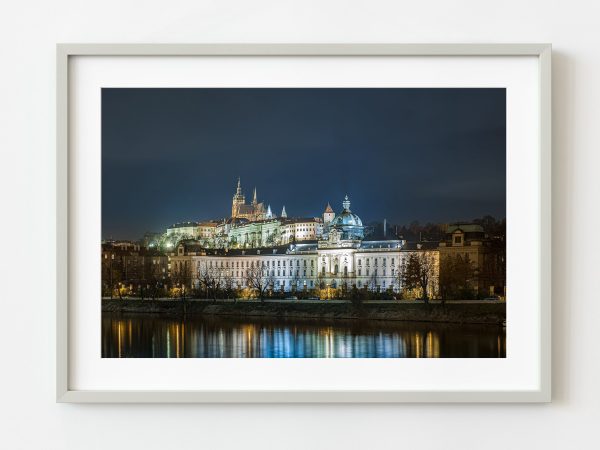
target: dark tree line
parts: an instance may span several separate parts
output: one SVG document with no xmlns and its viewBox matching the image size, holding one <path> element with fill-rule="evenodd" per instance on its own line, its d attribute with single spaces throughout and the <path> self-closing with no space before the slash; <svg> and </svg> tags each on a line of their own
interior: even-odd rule
<svg viewBox="0 0 600 450">
<path fill-rule="evenodd" d="M 385 237 L 392 237 L 396 236 L 412 242 L 427 241 L 439 241 L 444 240 L 446 229 L 449 223 L 432 223 L 434 222 L 421 223 L 415 220 L 407 224 L 394 224 L 387 222 Z M 505 219 L 497 219 L 490 215 L 488 215 L 478 218 L 471 218 L 464 220 L 454 222 L 474 223 L 482 226 L 486 234 L 491 238 L 504 239 L 506 232 L 506 223 Z M 383 222 L 371 222 L 368 225 L 370 239 L 380 239 L 384 237 L 384 229 Z"/>
</svg>

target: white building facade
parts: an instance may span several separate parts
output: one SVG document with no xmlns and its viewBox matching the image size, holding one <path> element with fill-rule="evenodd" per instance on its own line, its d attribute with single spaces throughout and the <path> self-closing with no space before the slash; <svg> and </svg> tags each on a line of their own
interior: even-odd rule
<svg viewBox="0 0 600 450">
<path fill-rule="evenodd" d="M 301 238 L 294 242 L 288 237 L 284 245 L 256 248 L 205 249 L 193 243 L 183 242 L 179 244 L 176 254 L 171 256 L 171 267 L 178 267 L 183 263 L 191 267 L 191 285 L 197 288 L 207 270 L 217 275 L 222 283 L 229 282 L 239 289 L 248 287 L 249 277 L 254 267 L 260 267 L 265 278 L 273 290 L 288 292 L 321 288 L 352 288 L 398 292 L 402 290 L 399 273 L 411 253 L 426 253 L 435 262 L 434 271 L 431 275 L 431 293 L 437 292 L 437 279 L 439 272 L 439 253 L 436 247 L 410 245 L 399 239 L 375 241 L 364 240 L 364 229 L 360 218 L 350 211 L 350 202 L 347 196 L 343 203 L 343 210 L 333 218 L 329 207 L 324 214 L 326 220 L 315 222 L 295 222 L 295 233 L 303 233 L 315 239 L 303 242 Z M 283 236 L 291 236 L 284 227 Z"/>
</svg>

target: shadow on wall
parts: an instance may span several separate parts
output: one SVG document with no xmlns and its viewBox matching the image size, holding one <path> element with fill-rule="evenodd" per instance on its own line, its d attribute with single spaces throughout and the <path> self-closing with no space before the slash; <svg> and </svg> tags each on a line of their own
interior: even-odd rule
<svg viewBox="0 0 600 450">
<path fill-rule="evenodd" d="M 573 266 L 572 253 L 573 245 L 571 221 L 572 215 L 570 198 L 573 194 L 573 165 L 575 146 L 575 120 L 574 116 L 576 93 L 576 74 L 574 61 L 569 55 L 554 50 L 552 56 L 552 201 L 552 370 L 552 403 L 569 403 L 571 371 L 572 364 L 570 348 L 572 344 L 571 328 L 571 309 L 572 293 L 577 291 L 570 283 L 573 278 L 570 274 Z"/>
</svg>

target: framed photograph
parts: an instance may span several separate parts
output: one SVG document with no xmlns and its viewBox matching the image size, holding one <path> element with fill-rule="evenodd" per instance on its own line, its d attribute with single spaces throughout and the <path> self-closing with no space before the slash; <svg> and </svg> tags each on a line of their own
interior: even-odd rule
<svg viewBox="0 0 600 450">
<path fill-rule="evenodd" d="M 473 45 L 357 44 L 286 45 L 132 45 L 60 44 L 57 62 L 57 273 L 57 401 L 63 402 L 550 402 L 550 154 L 550 44 Z"/>
</svg>

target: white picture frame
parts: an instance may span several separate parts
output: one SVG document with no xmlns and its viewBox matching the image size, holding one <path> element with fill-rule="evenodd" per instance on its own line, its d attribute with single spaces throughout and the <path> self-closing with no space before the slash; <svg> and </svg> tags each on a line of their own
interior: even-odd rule
<svg viewBox="0 0 600 450">
<path fill-rule="evenodd" d="M 250 403 L 368 402 L 373 403 L 410 402 L 551 402 L 551 283 L 551 228 L 551 46 L 547 44 L 58 44 L 57 49 L 57 236 L 56 397 L 58 402 L 85 403 L 129 402 L 157 402 Z M 537 389 L 508 391 L 426 390 L 249 390 L 245 389 L 217 390 L 171 390 L 80 390 L 72 388 L 69 378 L 69 367 L 77 363 L 70 354 L 69 337 L 70 297 L 69 280 L 70 275 L 69 256 L 69 216 L 77 213 L 70 204 L 69 181 L 71 174 L 69 139 L 69 71 L 70 59 L 79 56 L 317 56 L 324 57 L 347 56 L 435 56 L 454 57 L 477 56 L 532 56 L 538 58 L 539 76 L 539 160 L 537 164 L 541 180 L 539 204 L 539 278 L 533 282 L 539 283 L 539 317 L 540 345 L 537 357 L 539 380 Z"/>
</svg>

